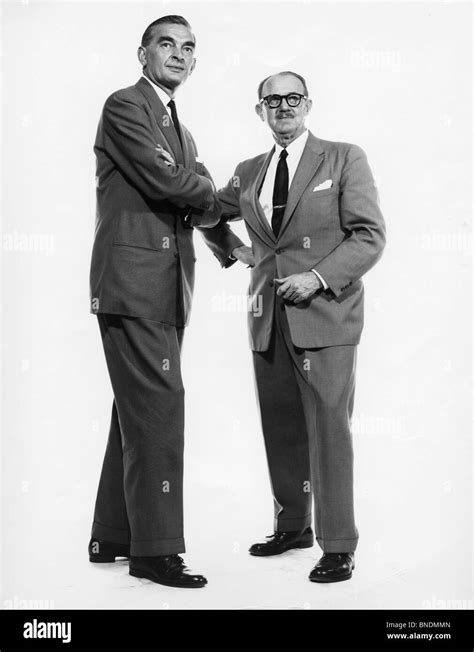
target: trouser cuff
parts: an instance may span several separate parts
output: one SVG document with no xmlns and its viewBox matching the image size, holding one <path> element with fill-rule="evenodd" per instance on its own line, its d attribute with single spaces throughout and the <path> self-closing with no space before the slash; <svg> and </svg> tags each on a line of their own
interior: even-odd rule
<svg viewBox="0 0 474 652">
<path fill-rule="evenodd" d="M 143 541 L 131 541 L 130 552 L 131 556 L 153 556 L 179 554 L 185 552 L 185 547 L 184 538 L 175 538 L 173 539 L 158 539 Z"/>
<path fill-rule="evenodd" d="M 358 538 L 346 539 L 323 539 L 319 537 L 316 537 L 316 541 L 324 552 L 335 553 L 347 553 L 355 551 L 358 543 Z"/>
<path fill-rule="evenodd" d="M 274 528 L 276 532 L 282 532 L 301 531 L 312 525 L 311 524 L 311 514 L 304 517 L 292 518 L 282 517 L 276 517 L 274 520 Z"/>
<path fill-rule="evenodd" d="M 130 531 L 127 529 L 121 529 L 110 527 L 94 521 L 92 526 L 91 537 L 103 541 L 112 543 L 129 545 L 130 541 Z"/>
</svg>

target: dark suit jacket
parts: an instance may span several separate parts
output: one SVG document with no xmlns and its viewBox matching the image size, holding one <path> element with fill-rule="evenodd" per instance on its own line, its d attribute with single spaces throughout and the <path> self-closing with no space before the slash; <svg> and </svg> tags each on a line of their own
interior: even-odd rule
<svg viewBox="0 0 474 652">
<path fill-rule="evenodd" d="M 225 220 L 244 219 L 257 265 L 251 270 L 249 325 L 252 349 L 256 351 L 266 350 L 269 345 L 274 311 L 275 291 L 273 280 L 316 268 L 329 286 L 326 292 L 320 290 L 307 301 L 299 304 L 288 303 L 286 311 L 293 343 L 299 347 L 308 348 L 358 344 L 363 326 L 363 286 L 361 278 L 380 258 L 385 242 L 385 224 L 379 207 L 377 190 L 364 152 L 355 145 L 321 140 L 310 133 L 307 143 L 291 185 L 279 237 L 275 237 L 258 199 L 258 192 L 274 150 L 238 164 L 233 179 L 218 194 Z M 318 191 L 313 190 L 326 180 L 332 180 L 332 187 Z"/>
<path fill-rule="evenodd" d="M 117 314 L 145 318 L 180 326 L 188 322 L 194 282 L 194 264 L 193 229 L 184 226 L 183 214 L 192 209 L 189 225 L 209 227 L 218 222 L 219 213 L 215 210 L 214 189 L 209 173 L 201 163 L 196 162 L 197 150 L 190 133 L 182 124 L 183 149 L 167 111 L 149 82 L 142 78 L 135 85 L 115 92 L 106 101 L 98 128 L 94 149 L 97 160 L 97 202 L 96 225 L 90 274 L 91 312 Z M 227 234 L 229 228 L 221 223 L 207 237 L 207 241 L 222 263 L 226 265 L 236 239 Z M 167 166 L 155 149 L 158 144 L 174 155 L 176 166 Z"/>
</svg>

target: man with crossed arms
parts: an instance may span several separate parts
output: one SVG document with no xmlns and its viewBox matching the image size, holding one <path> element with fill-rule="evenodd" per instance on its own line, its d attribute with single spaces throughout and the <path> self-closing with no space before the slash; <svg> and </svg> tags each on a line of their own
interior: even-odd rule
<svg viewBox="0 0 474 652">
<path fill-rule="evenodd" d="M 305 119 L 311 108 L 305 80 L 293 72 L 284 72 L 267 77 L 259 86 L 256 113 L 269 127 L 276 143 L 270 152 L 240 163 L 228 185 L 217 193 L 224 220 L 244 219 L 252 248 L 246 247 L 229 231 L 219 245 L 251 267 L 250 306 L 263 297 L 263 315 L 249 311 L 249 325 L 261 418 L 274 499 L 274 534 L 249 548 L 252 555 L 266 556 L 280 554 L 294 548 L 305 548 L 313 546 L 311 503 L 314 496 L 316 539 L 324 553 L 308 577 L 313 582 L 332 582 L 350 579 L 354 566 L 354 554 L 358 541 L 353 502 L 353 451 L 350 422 L 354 402 L 356 353 L 363 325 L 363 286 L 361 278 L 379 259 L 385 243 L 385 228 L 375 184 L 364 152 L 356 145 L 320 140 L 305 128 Z"/>
<path fill-rule="evenodd" d="M 110 430 L 96 499 L 88 558 L 94 563 L 110 563 L 121 557 L 129 558 L 129 574 L 172 587 L 195 588 L 206 586 L 206 577 L 188 571 L 180 554 L 184 552 L 183 507 L 184 390 L 181 374 L 181 347 L 191 308 L 194 280 L 193 227 L 210 230 L 207 239 L 221 259 L 227 261 L 232 250 L 224 250 L 218 243 L 229 230 L 225 223 L 209 229 L 220 219 L 218 209 L 213 216 L 215 189 L 206 167 L 197 160 L 197 150 L 192 136 L 178 118 L 174 95 L 194 70 L 196 40 L 190 25 L 182 16 L 170 15 L 157 19 L 146 28 L 137 52 L 143 73 L 137 83 L 112 94 L 105 102 L 94 147 L 97 159 L 97 217 L 90 276 L 91 310 L 97 316 L 114 397 Z"/>
</svg>

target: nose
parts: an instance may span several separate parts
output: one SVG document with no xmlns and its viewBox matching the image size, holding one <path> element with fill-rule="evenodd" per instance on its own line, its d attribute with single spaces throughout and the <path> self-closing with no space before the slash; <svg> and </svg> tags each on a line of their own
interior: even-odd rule
<svg viewBox="0 0 474 652">
<path fill-rule="evenodd" d="M 283 99 L 282 97 L 281 103 L 279 107 L 280 111 L 285 111 L 290 110 L 294 107 L 292 107 L 289 105 L 286 97 L 284 97 Z M 285 102 L 286 106 L 285 108 L 284 104 Z"/>
<path fill-rule="evenodd" d="M 179 50 L 175 49 L 172 54 L 171 58 L 175 61 L 179 63 L 180 63 L 184 62 L 184 58 L 182 54 L 181 54 Z"/>
</svg>

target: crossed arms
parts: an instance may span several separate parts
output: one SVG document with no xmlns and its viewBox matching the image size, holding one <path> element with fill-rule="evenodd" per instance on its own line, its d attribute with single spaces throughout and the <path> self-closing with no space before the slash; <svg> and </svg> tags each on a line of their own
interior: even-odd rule
<svg viewBox="0 0 474 652">
<path fill-rule="evenodd" d="M 214 208 L 214 187 L 210 179 L 179 164 L 168 165 L 158 148 L 166 144 L 163 138 L 163 144 L 157 143 L 157 138 L 151 127 L 149 117 L 143 107 L 124 94 L 116 93 L 107 100 L 104 107 L 103 118 L 104 145 L 109 156 L 128 179 L 144 196 L 153 201 L 169 201 L 179 208 L 187 206 L 206 211 Z M 218 214 L 208 213 L 209 219 L 214 219 L 214 225 L 218 220 Z"/>
</svg>

